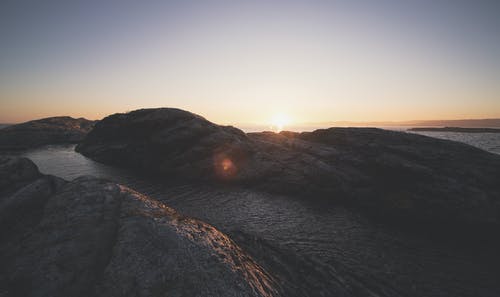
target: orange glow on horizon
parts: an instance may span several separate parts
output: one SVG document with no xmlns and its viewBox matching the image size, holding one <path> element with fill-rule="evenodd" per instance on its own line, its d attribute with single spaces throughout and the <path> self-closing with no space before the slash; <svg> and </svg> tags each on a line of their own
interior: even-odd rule
<svg viewBox="0 0 500 297">
<path fill-rule="evenodd" d="M 275 132 L 281 132 L 285 127 L 285 126 L 289 125 L 291 121 L 289 117 L 286 115 L 282 113 L 280 113 L 274 115 L 271 121 L 271 126 Z"/>
</svg>

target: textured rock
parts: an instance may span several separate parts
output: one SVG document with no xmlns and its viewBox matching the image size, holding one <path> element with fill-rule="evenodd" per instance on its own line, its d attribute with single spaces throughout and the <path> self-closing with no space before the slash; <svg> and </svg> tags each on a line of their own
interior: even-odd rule
<svg viewBox="0 0 500 297">
<path fill-rule="evenodd" d="M 36 166 L 29 159 L 23 158 L 15 158 L 0 156 L 0 241 L 19 237 L 39 220 L 43 211 L 43 206 L 47 200 L 57 189 L 64 181 L 61 179 L 51 176 L 45 176 L 41 174 Z"/>
<path fill-rule="evenodd" d="M 227 155 L 236 161 L 239 157 L 243 157 L 248 150 L 246 135 L 236 128 L 216 125 L 195 114 L 176 109 L 148 109 L 135 111 L 127 114 L 117 114 L 107 117 L 101 122 L 96 124 L 97 129 L 89 133 L 85 142 L 77 146 L 77 150 L 102 162 L 116 164 L 129 167 L 146 169 L 167 174 L 181 174 L 195 178 L 202 178 L 213 174 L 214 162 L 222 161 Z M 230 170 L 231 164 L 226 164 L 226 169 Z"/>
<path fill-rule="evenodd" d="M 13 158 L 4 156 L 0 156 L 0 191 L 5 190 L 10 187 L 15 187 L 19 184 L 25 184 L 32 181 L 41 175 L 38 170 L 37 166 L 27 158 Z"/>
<path fill-rule="evenodd" d="M 497 181 L 500 174 L 500 156 L 486 152 L 466 144 L 406 133 L 370 128 L 353 129 L 345 128 L 332 128 L 302 133 L 296 136 L 303 140 L 335 148 L 341 157 L 336 164 L 341 170 L 349 169 L 358 171 L 357 186 L 350 189 L 356 201 L 369 207 L 374 208 L 380 205 L 384 208 L 397 210 L 401 216 L 411 215 L 422 220 L 432 218 L 444 222 L 453 222 L 457 221 L 482 224 L 498 224 L 500 217 L 500 186 Z"/>
<path fill-rule="evenodd" d="M 51 117 L 27 122 L 20 124 L 13 125 L 0 129 L 0 150 L 16 150 L 27 149 L 49 144 L 79 143 L 84 137 L 92 128 L 96 121 L 90 121 L 83 118 L 76 119 L 69 117 Z"/>
<path fill-rule="evenodd" d="M 125 114 L 116 114 L 101 120 L 77 148 L 79 152 L 98 161 L 178 178 L 231 182 L 251 186 L 258 189 L 282 193 L 291 193 L 311 199 L 325 199 L 344 203 L 377 213 L 394 216 L 417 222 L 462 223 L 466 225 L 489 225 L 498 227 L 500 220 L 500 185 L 497 181 L 500 174 L 500 157 L 464 144 L 406 133 L 367 128 L 332 128 L 303 133 L 284 132 L 277 134 L 269 132 L 245 134 L 238 129 L 216 125 L 194 114 L 180 110 L 163 108 L 140 110 Z"/>
<path fill-rule="evenodd" d="M 163 204 L 120 185 L 90 177 L 81 177 L 71 182 L 37 174 L 29 182 L 27 178 L 23 179 L 27 184 L 11 187 L 0 196 L 0 206 L 2 234 L 0 248 L 0 296 L 279 296 L 281 289 L 274 279 L 246 253 L 228 237 L 210 225 L 195 219 L 183 216 Z M 3 163 L 18 163 L 20 167 L 26 167 L 26 159 L 5 159 Z M 11 172 L 15 166 L 3 167 Z M 22 219 L 23 223 L 21 227 L 15 222 Z"/>
</svg>

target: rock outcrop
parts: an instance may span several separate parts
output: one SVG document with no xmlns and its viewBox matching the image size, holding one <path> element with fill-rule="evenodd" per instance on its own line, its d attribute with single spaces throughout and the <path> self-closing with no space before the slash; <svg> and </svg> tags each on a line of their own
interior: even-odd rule
<svg viewBox="0 0 500 297">
<path fill-rule="evenodd" d="M 8 126 L 0 130 L 0 150 L 20 150 L 38 147 L 43 145 L 52 144 L 79 143 L 93 127 L 96 122 L 81 118 L 76 119 L 69 117 L 51 117 Z"/>
<path fill-rule="evenodd" d="M 350 186 L 349 191 L 354 194 L 355 202 L 375 209 L 379 203 L 383 208 L 396 209 L 401 217 L 409 215 L 424 222 L 429 218 L 445 223 L 464 222 L 474 224 L 497 225 L 500 221 L 500 186 L 497 181 L 500 174 L 500 156 L 482 150 L 462 143 L 407 133 L 370 128 L 331 128 L 302 133 L 296 136 L 299 139 L 335 148 L 339 154 L 332 165 L 346 172 L 352 172 L 351 177 L 357 177 L 356 183 L 352 184 L 352 180 L 342 182 Z"/>
<path fill-rule="evenodd" d="M 431 228 L 435 228 L 437 222 L 461 229 L 453 224 L 499 226 L 500 220 L 500 156 L 492 154 L 464 144 L 407 133 L 371 128 L 332 128 L 303 133 L 283 132 L 279 134 L 268 132 L 246 134 L 235 128 L 216 125 L 199 116 L 181 110 L 164 108 L 141 110 L 109 116 L 97 124 L 77 148 L 79 152 L 98 161 L 177 178 L 236 183 L 268 191 L 299 195 L 309 199 L 320 199 L 346 203 L 372 212 L 415 222 L 432 222 Z"/>
<path fill-rule="evenodd" d="M 208 224 L 179 214 L 174 210 L 159 202 L 117 184 L 91 177 L 81 177 L 69 182 L 53 177 L 40 174 L 33 163 L 27 159 L 1 157 L 0 162 L 0 176 L 10 176 L 9 182 L 0 184 L 0 263 L 0 296 L 281 296 L 280 287 L 271 276 L 227 236 Z"/>
<path fill-rule="evenodd" d="M 188 176 L 195 179 L 206 178 L 214 174 L 214 164 L 222 164 L 225 156 L 239 162 L 249 151 L 247 135 L 234 127 L 220 126 L 212 123 L 197 115 L 177 109 L 149 109 L 136 111 L 126 114 L 117 114 L 107 117 L 95 125 L 97 129 L 90 132 L 83 143 L 77 146 L 76 150 L 101 162 L 134 168 L 138 168 L 164 174 Z M 230 163 L 218 166 L 222 175 L 235 169 Z"/>
</svg>

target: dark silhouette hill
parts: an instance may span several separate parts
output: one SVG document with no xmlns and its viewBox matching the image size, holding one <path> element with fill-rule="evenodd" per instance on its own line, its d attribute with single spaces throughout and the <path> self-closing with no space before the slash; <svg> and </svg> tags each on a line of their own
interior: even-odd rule
<svg viewBox="0 0 500 297">
<path fill-rule="evenodd" d="M 8 126 L 4 128 L 0 129 L 0 150 L 18 150 L 27 149 L 49 144 L 79 143 L 84 137 L 92 128 L 95 122 L 82 118 L 77 119 L 70 117 L 51 117 Z"/>
</svg>

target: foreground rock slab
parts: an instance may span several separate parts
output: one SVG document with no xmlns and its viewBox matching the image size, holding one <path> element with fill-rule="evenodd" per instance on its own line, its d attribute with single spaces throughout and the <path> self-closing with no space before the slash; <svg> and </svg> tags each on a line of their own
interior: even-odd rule
<svg viewBox="0 0 500 297">
<path fill-rule="evenodd" d="M 0 150 L 20 150 L 38 147 L 43 145 L 56 144 L 77 143 L 81 141 L 94 125 L 96 121 L 91 121 L 83 118 L 59 117 L 51 117 L 27 122 L 6 127 L 0 130 Z"/>
<path fill-rule="evenodd" d="M 41 175 L 29 160 L 1 157 L 0 172 L 4 175 L 10 174 L 16 178 L 9 184 L 2 184 L 0 188 L 1 237 L 0 254 L 0 296 L 280 296 L 280 287 L 270 275 L 228 237 L 210 225 L 195 219 L 183 216 L 161 203 L 117 184 L 91 177 L 82 177 L 70 182 L 53 177 Z"/>
</svg>

